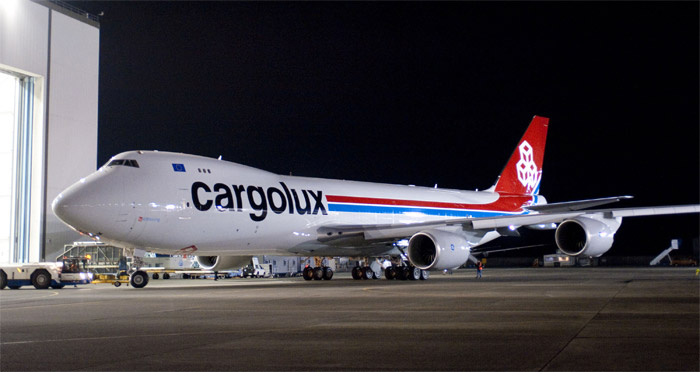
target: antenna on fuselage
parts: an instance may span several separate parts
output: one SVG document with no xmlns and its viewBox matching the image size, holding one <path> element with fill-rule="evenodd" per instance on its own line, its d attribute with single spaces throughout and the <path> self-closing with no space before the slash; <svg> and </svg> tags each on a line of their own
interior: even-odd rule
<svg viewBox="0 0 700 372">
<path fill-rule="evenodd" d="M 219 155 L 218 160 L 222 160 L 222 155 Z"/>
</svg>

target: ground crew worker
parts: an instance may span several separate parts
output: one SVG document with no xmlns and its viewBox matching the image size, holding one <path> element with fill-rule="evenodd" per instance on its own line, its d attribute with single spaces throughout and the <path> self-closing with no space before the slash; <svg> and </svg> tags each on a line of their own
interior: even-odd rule
<svg viewBox="0 0 700 372">
<path fill-rule="evenodd" d="M 476 277 L 477 279 L 482 278 L 482 274 L 483 266 L 481 262 L 479 260 L 476 265 L 477 275 Z"/>
<path fill-rule="evenodd" d="M 118 263 L 118 268 L 117 275 L 121 274 L 122 272 L 126 273 L 127 269 L 128 271 L 127 259 L 125 256 L 121 256 Z"/>
</svg>

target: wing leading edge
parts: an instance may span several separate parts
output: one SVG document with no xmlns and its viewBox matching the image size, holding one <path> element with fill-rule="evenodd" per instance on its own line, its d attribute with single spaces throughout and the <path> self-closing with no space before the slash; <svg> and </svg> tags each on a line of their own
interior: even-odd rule
<svg viewBox="0 0 700 372">
<path fill-rule="evenodd" d="M 536 208 L 534 213 L 478 218 L 460 218 L 408 224 L 374 225 L 335 225 L 325 226 L 318 229 L 319 241 L 327 243 L 351 237 L 369 242 L 407 238 L 422 230 L 432 228 L 453 228 L 458 225 L 465 231 L 483 230 L 490 231 L 505 227 L 515 229 L 524 226 L 531 226 L 552 223 L 558 223 L 577 217 L 594 216 L 611 219 L 625 217 L 696 213 L 700 213 L 700 205 L 659 206 L 655 207 L 605 209 L 589 210 L 572 210 L 571 208 L 584 205 L 600 205 L 601 201 L 606 200 L 606 204 L 629 197 L 616 197 L 564 203 L 550 204 L 558 206 L 555 210 L 560 208 L 567 211 L 545 211 L 539 212 L 540 208 Z"/>
</svg>

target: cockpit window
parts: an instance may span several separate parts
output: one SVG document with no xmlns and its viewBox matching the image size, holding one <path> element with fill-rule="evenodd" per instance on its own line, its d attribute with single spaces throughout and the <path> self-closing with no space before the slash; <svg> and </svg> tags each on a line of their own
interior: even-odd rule
<svg viewBox="0 0 700 372">
<path fill-rule="evenodd" d="M 139 168 L 139 166 L 136 160 L 124 159 L 115 159 L 108 163 L 108 166 L 128 166 L 132 167 Z"/>
</svg>

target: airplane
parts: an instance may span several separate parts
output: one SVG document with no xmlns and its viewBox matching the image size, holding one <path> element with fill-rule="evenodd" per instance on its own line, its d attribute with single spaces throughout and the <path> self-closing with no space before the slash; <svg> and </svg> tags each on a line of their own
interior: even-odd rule
<svg viewBox="0 0 700 372">
<path fill-rule="evenodd" d="M 155 151 L 128 151 L 114 156 L 102 167 L 60 193 L 51 204 L 56 217 L 78 232 L 124 249 L 131 254 L 137 249 L 165 254 L 193 254 L 203 269 L 220 271 L 242 267 L 256 254 L 341 257 L 391 258 L 392 265 L 383 270 L 387 279 L 428 279 L 430 271 L 458 268 L 475 255 L 485 252 L 482 245 L 501 236 L 516 235 L 519 227 L 554 231 L 557 248 L 569 256 L 599 257 L 610 249 L 623 217 L 700 212 L 700 205 L 605 209 L 586 209 L 630 198 L 625 196 L 552 203 L 539 194 L 546 138 L 549 121 L 546 117 L 534 116 L 494 185 L 484 191 L 472 191 L 279 175 L 233 162 L 187 154 Z M 379 278 L 382 266 L 376 261 L 352 269 L 353 278 Z M 333 270 L 322 266 L 303 270 L 304 279 L 332 279 Z M 145 271 L 137 270 L 131 274 L 131 285 L 139 289 L 149 283 Z"/>
</svg>

